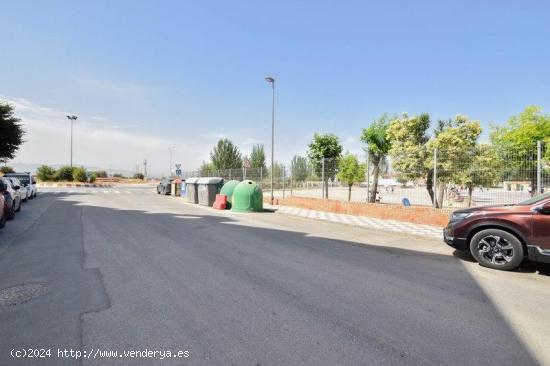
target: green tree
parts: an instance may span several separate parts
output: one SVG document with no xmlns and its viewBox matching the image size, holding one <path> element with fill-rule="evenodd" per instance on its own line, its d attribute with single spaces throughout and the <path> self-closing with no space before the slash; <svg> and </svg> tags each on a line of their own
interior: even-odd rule
<svg viewBox="0 0 550 366">
<path fill-rule="evenodd" d="M 536 147 L 537 141 L 543 141 L 547 147 L 550 145 L 550 115 L 540 113 L 542 108 L 535 106 L 528 106 L 524 111 L 515 116 L 511 117 L 505 126 L 498 127 L 494 127 L 491 134 L 491 140 L 495 147 L 500 159 L 506 161 L 508 178 L 517 179 L 529 179 L 533 188 L 533 194 L 539 192 L 541 187 L 536 187 L 537 182 L 536 175 L 536 166 L 537 156 Z M 550 148 L 546 148 L 546 154 L 545 159 L 550 162 Z"/>
<path fill-rule="evenodd" d="M 309 145 L 308 156 L 312 163 L 318 176 L 322 176 L 323 165 L 324 167 L 324 177 L 325 197 L 328 198 L 328 179 L 334 179 L 337 171 L 337 163 L 342 153 L 343 148 L 337 136 L 333 134 L 321 134 L 315 133 L 313 139 Z"/>
<path fill-rule="evenodd" d="M 204 161 L 203 161 L 199 169 L 199 175 L 202 176 L 209 176 L 213 175 L 214 171 L 216 170 L 214 167 L 212 163 L 208 163 Z"/>
<path fill-rule="evenodd" d="M 0 168 L 0 173 L 5 174 L 9 173 L 13 173 L 15 172 L 13 168 L 9 166 L 5 165 Z"/>
<path fill-rule="evenodd" d="M 459 183 L 463 177 L 463 172 L 472 167 L 473 162 L 480 151 L 477 144 L 478 138 L 482 131 L 479 121 L 474 121 L 463 115 L 458 115 L 454 118 L 447 121 L 440 121 L 435 131 L 435 136 L 427 144 L 428 151 L 432 152 L 437 149 L 438 192 L 437 203 L 437 207 L 442 207 L 443 203 L 444 193 L 446 183 L 453 182 Z M 430 153 L 425 163 L 426 169 L 432 169 L 434 164 L 433 153 Z"/>
<path fill-rule="evenodd" d="M 145 178 L 144 174 L 140 173 L 137 173 L 133 175 L 134 180 L 135 179 L 144 180 Z"/>
<path fill-rule="evenodd" d="M 308 166 L 307 159 L 304 157 L 297 155 L 296 155 L 292 158 L 291 165 L 291 171 L 292 177 L 294 181 L 304 181 L 307 179 L 308 175 Z"/>
<path fill-rule="evenodd" d="M 373 194 L 369 193 L 369 202 L 375 203 L 376 194 L 378 187 L 378 183 L 381 165 L 385 160 L 391 148 L 391 141 L 388 137 L 388 129 L 390 124 L 390 120 L 386 114 L 385 114 L 376 120 L 367 128 L 363 129 L 360 140 L 368 145 L 365 149 L 366 153 L 369 154 L 369 159 L 372 164 L 373 183 L 372 190 Z"/>
<path fill-rule="evenodd" d="M 496 152 L 492 145 L 485 144 L 476 145 L 474 156 L 470 163 L 463 167 L 459 173 L 458 182 L 468 188 L 468 207 L 471 207 L 473 190 L 477 186 L 490 187 L 495 185 L 500 179 L 501 165 Z"/>
<path fill-rule="evenodd" d="M 86 182 L 87 180 L 87 176 L 86 169 L 82 167 L 74 167 L 72 171 L 72 174 L 73 180 L 80 182 Z"/>
<path fill-rule="evenodd" d="M 6 103 L 0 103 L 0 162 L 5 162 L 14 158 L 16 153 L 23 142 L 24 131 L 21 125 L 21 120 L 14 115 L 14 108 L 10 105 Z"/>
<path fill-rule="evenodd" d="M 108 176 L 107 172 L 105 171 L 102 170 L 98 171 L 94 172 L 94 173 L 96 176 L 96 178 L 107 178 Z"/>
<path fill-rule="evenodd" d="M 426 179 L 426 188 L 433 204 L 434 200 L 433 183 L 433 170 L 426 167 L 425 163 L 430 153 L 429 153 L 426 145 L 429 140 L 428 130 L 431 122 L 429 114 L 425 113 L 418 116 L 410 117 L 405 114 L 391 122 L 388 128 L 388 138 L 391 142 L 391 147 L 389 151 L 393 168 L 403 180 L 414 181 L 421 179 Z"/>
<path fill-rule="evenodd" d="M 241 154 L 239 150 L 229 139 L 224 138 L 219 140 L 217 144 L 213 149 L 211 153 L 211 160 L 213 167 L 217 170 L 233 169 L 237 169 L 242 167 L 242 159 Z"/>
<path fill-rule="evenodd" d="M 251 168 L 258 169 L 262 168 L 265 172 L 266 168 L 266 161 L 264 148 L 263 144 L 255 144 L 257 145 L 253 145 L 250 157 Z"/>
<path fill-rule="evenodd" d="M 59 168 L 58 168 L 55 175 L 55 179 L 61 181 L 73 181 L 73 169 L 69 166 L 63 166 Z"/>
<path fill-rule="evenodd" d="M 339 159 L 338 172 L 338 179 L 348 185 L 348 201 L 351 201 L 352 186 L 357 182 L 361 182 L 365 177 L 365 167 L 363 164 L 359 164 L 359 162 L 356 156 L 351 154 L 346 154 Z"/>
<path fill-rule="evenodd" d="M 37 168 L 37 177 L 42 181 L 51 181 L 55 180 L 56 176 L 56 172 L 55 169 L 49 166 L 45 165 L 41 165 L 41 166 Z"/>
</svg>

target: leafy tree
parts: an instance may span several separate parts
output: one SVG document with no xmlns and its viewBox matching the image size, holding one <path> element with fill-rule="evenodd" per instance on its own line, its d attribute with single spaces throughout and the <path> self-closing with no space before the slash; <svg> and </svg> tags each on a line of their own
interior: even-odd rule
<svg viewBox="0 0 550 366">
<path fill-rule="evenodd" d="M 228 139 L 224 138 L 219 140 L 217 144 L 213 149 L 211 153 L 211 161 L 214 168 L 218 170 L 233 169 L 237 169 L 242 167 L 242 158 L 238 148 Z"/>
<path fill-rule="evenodd" d="M 250 157 L 251 168 L 253 168 L 257 169 L 262 168 L 264 171 L 266 168 L 266 161 L 264 148 L 263 144 L 255 144 L 257 145 L 253 145 L 252 150 Z"/>
<path fill-rule="evenodd" d="M 284 165 L 275 161 L 274 164 L 273 168 L 273 172 L 274 182 L 276 183 L 283 180 L 283 172 L 285 169 Z M 269 167 L 268 170 L 268 175 L 267 175 L 270 180 L 271 176 L 271 167 Z M 285 172 L 285 180 L 286 178 L 286 170 Z"/>
<path fill-rule="evenodd" d="M 82 167 L 74 167 L 72 171 L 72 176 L 73 180 L 80 182 L 86 182 L 87 180 L 87 178 L 86 169 Z"/>
<path fill-rule="evenodd" d="M 308 166 L 307 159 L 304 157 L 297 155 L 295 155 L 292 160 L 291 163 L 291 173 L 294 181 L 304 181 L 307 179 L 308 175 Z"/>
<path fill-rule="evenodd" d="M 94 172 L 94 174 L 95 174 L 97 178 L 107 178 L 108 176 L 107 172 L 102 170 L 99 171 Z"/>
<path fill-rule="evenodd" d="M 309 145 L 308 156 L 312 163 L 318 176 L 322 176 L 323 164 L 323 160 L 325 160 L 324 168 L 324 173 L 325 182 L 323 182 L 325 187 L 325 197 L 328 198 L 328 179 L 334 179 L 337 171 L 337 162 L 341 155 L 343 148 L 337 136 L 333 134 L 321 134 L 315 133 L 312 141 Z"/>
<path fill-rule="evenodd" d="M 145 178 L 144 174 L 142 173 L 137 173 L 133 175 L 134 180 L 135 179 L 144 180 Z"/>
<path fill-rule="evenodd" d="M 388 129 L 390 124 L 390 120 L 386 114 L 385 114 L 376 120 L 368 127 L 363 130 L 360 140 L 368 145 L 365 150 L 369 155 L 369 159 L 372 163 L 373 171 L 373 181 L 372 192 L 375 194 L 369 194 L 369 202 L 375 203 L 376 194 L 378 187 L 378 182 L 381 166 L 390 150 L 391 146 L 391 141 L 388 137 Z"/>
<path fill-rule="evenodd" d="M 393 120 L 388 128 L 387 136 L 391 143 L 389 154 L 391 158 L 393 168 L 399 175 L 403 179 L 415 181 L 419 179 L 426 179 L 426 188 L 433 203 L 434 202 L 433 181 L 433 170 L 426 167 L 425 163 L 430 154 L 426 145 L 429 140 L 428 131 L 431 122 L 429 114 L 424 113 L 418 116 L 410 117 L 405 114 L 400 118 Z"/>
<path fill-rule="evenodd" d="M 73 181 L 73 169 L 69 166 L 63 166 L 57 169 L 55 176 L 55 179 L 61 181 Z"/>
<path fill-rule="evenodd" d="M 360 182 L 365 178 L 365 167 L 363 164 L 359 164 L 359 162 L 356 156 L 351 154 L 346 154 L 339 159 L 338 173 L 337 175 L 339 180 L 346 183 L 348 186 L 348 201 L 351 201 L 351 196 L 353 183 Z"/>
<path fill-rule="evenodd" d="M 457 115 L 454 119 L 439 122 L 435 132 L 435 136 L 427 144 L 428 151 L 432 152 L 437 148 L 438 188 L 437 207 L 442 207 L 444 194 L 445 184 L 449 182 L 459 182 L 463 177 L 463 172 L 470 168 L 480 150 L 478 149 L 477 140 L 482 131 L 479 121 L 474 121 L 465 116 Z M 432 169 L 434 163 L 433 153 L 428 155 L 426 162 L 426 169 Z"/>
<path fill-rule="evenodd" d="M 55 169 L 49 166 L 45 165 L 41 165 L 37 170 L 37 177 L 42 181 L 52 181 L 56 179 L 56 173 Z"/>
<path fill-rule="evenodd" d="M 471 207 L 472 201 L 472 195 L 474 187 L 479 186 L 490 187 L 496 184 L 500 180 L 501 165 L 496 152 L 492 145 L 483 144 L 475 146 L 475 154 L 473 158 L 467 166 L 463 167 L 459 173 L 458 182 L 468 188 L 468 207 Z"/>
<path fill-rule="evenodd" d="M 216 170 L 213 165 L 212 163 L 208 163 L 204 161 L 203 161 L 199 169 L 199 175 L 202 176 L 208 176 L 212 175 L 215 170 Z"/>
<path fill-rule="evenodd" d="M 508 178 L 517 179 L 529 179 L 533 188 L 533 194 L 540 191 L 540 187 L 536 187 L 537 182 L 536 175 L 536 166 L 537 156 L 536 147 L 537 141 L 543 141 L 546 146 L 550 146 L 550 115 L 541 114 L 541 108 L 536 106 L 528 106 L 524 111 L 517 115 L 510 118 L 507 124 L 501 127 L 494 127 L 491 136 L 491 140 L 495 147 L 498 155 L 500 159 L 506 161 Z M 545 159 L 550 160 L 550 150 L 548 147 L 546 151 Z"/>
<path fill-rule="evenodd" d="M 91 173 L 89 178 L 89 182 L 92 183 L 94 183 L 96 181 L 97 177 L 96 173 Z"/>
<path fill-rule="evenodd" d="M 23 137 L 25 133 L 21 125 L 21 120 L 14 115 L 14 108 L 10 105 L 6 103 L 0 103 L 0 162 L 5 162 L 14 158 L 19 146 L 24 142 Z"/>
<path fill-rule="evenodd" d="M 0 173 L 5 174 L 9 173 L 13 173 L 15 172 L 13 168 L 9 166 L 5 165 L 7 166 L 2 166 L 0 169 Z"/>
</svg>

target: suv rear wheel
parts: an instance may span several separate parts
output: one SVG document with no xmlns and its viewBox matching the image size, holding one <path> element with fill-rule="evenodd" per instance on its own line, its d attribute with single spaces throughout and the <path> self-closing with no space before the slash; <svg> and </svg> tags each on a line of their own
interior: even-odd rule
<svg viewBox="0 0 550 366">
<path fill-rule="evenodd" d="M 487 229 L 479 232 L 473 236 L 470 242 L 470 252 L 480 265 L 494 269 L 505 270 L 512 270 L 518 267 L 524 259 L 524 254 L 522 245 L 518 238 L 509 232 L 497 229 Z"/>
</svg>

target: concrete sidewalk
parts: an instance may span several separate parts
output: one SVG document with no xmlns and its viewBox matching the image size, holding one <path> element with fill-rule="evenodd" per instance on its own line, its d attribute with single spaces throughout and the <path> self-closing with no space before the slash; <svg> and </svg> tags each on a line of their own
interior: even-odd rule
<svg viewBox="0 0 550 366">
<path fill-rule="evenodd" d="M 264 208 L 273 209 L 278 213 L 288 215 L 301 217 L 344 224 L 365 228 L 383 230 L 400 233 L 417 235 L 432 238 L 442 238 L 442 227 L 404 222 L 403 221 L 389 220 L 344 214 L 339 214 L 328 212 L 278 205 L 270 205 L 264 203 Z"/>
</svg>

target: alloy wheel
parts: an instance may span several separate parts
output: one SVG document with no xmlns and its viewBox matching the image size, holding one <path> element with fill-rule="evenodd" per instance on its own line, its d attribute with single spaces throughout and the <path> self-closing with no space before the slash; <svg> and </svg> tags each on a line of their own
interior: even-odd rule
<svg viewBox="0 0 550 366">
<path fill-rule="evenodd" d="M 515 254 L 513 246 L 505 239 L 499 236 L 495 235 L 490 235 L 483 238 L 478 242 L 477 247 L 478 252 L 481 257 L 491 263 L 498 266 L 507 264 L 507 263 L 511 262 Z"/>
</svg>

